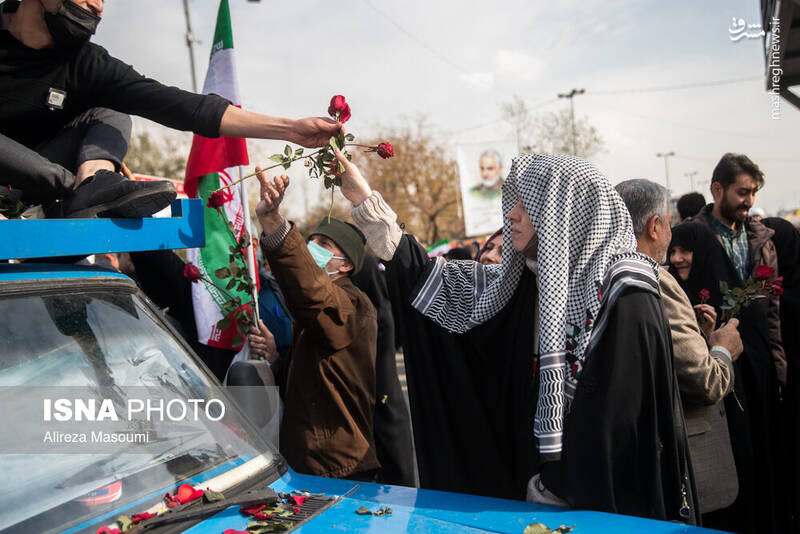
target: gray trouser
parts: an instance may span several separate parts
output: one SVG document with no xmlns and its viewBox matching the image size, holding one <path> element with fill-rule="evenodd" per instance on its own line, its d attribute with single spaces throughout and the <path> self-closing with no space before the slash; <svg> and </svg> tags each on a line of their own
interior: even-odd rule
<svg viewBox="0 0 800 534">
<path fill-rule="evenodd" d="M 0 184 L 9 186 L 21 192 L 24 199 L 31 202 L 44 202 L 62 198 L 74 187 L 76 169 L 87 160 L 109 160 L 118 170 L 127 151 L 131 132 L 131 120 L 129 116 L 106 108 L 91 108 L 66 125 L 52 138 L 31 149 L 5 136 L 0 133 Z"/>
</svg>

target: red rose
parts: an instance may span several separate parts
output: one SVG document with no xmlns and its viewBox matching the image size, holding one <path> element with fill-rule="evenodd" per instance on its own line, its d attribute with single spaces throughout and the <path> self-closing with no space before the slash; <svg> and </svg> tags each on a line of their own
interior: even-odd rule
<svg viewBox="0 0 800 534">
<path fill-rule="evenodd" d="M 296 514 L 300 512 L 301 510 L 300 508 L 295 506 L 296 507 L 292 507 L 292 512 Z"/>
<path fill-rule="evenodd" d="M 232 529 L 227 529 L 222 533 L 225 534 L 252 534 L 248 531 L 243 531 Z"/>
<path fill-rule="evenodd" d="M 175 496 L 180 503 L 183 504 L 190 502 L 198 498 L 202 497 L 204 491 L 201 489 L 196 489 L 192 486 L 188 484 L 183 484 L 179 487 Z"/>
<path fill-rule="evenodd" d="M 754 274 L 755 281 L 765 281 L 770 279 L 775 273 L 775 269 L 772 268 L 766 265 L 760 265 L 756 267 Z"/>
<path fill-rule="evenodd" d="M 253 514 L 251 514 L 254 519 L 264 521 L 262 520 L 266 520 L 273 519 L 275 515 L 262 512 L 261 513 L 260 511 Z"/>
<path fill-rule="evenodd" d="M 202 276 L 198 268 L 192 264 L 186 264 L 183 272 L 183 276 L 192 282 L 196 282 L 202 278 Z"/>
<path fill-rule="evenodd" d="M 783 294 L 784 293 L 784 289 L 779 285 L 774 285 L 771 290 L 771 294 L 774 296 L 779 296 Z"/>
<path fill-rule="evenodd" d="M 212 208 L 218 208 L 224 205 L 227 201 L 222 191 L 217 191 L 212 193 L 209 198 L 207 202 L 207 207 Z"/>
<path fill-rule="evenodd" d="M 779 276 L 772 281 L 774 285 L 781 286 L 782 286 L 783 278 L 783 276 Z"/>
<path fill-rule="evenodd" d="M 115 528 L 111 528 L 107 526 L 103 526 L 96 531 L 96 534 L 121 534 L 120 530 Z"/>
<path fill-rule="evenodd" d="M 297 506 L 302 506 L 306 499 L 307 501 L 307 496 L 300 496 L 296 495 L 291 497 L 291 501 Z"/>
<path fill-rule="evenodd" d="M 383 142 L 378 145 L 377 150 L 378 155 L 383 158 L 386 159 L 390 158 L 394 156 L 394 152 L 393 147 L 389 142 Z"/>
<path fill-rule="evenodd" d="M 710 297 L 710 291 L 706 289 L 703 289 L 699 291 L 699 297 L 701 301 L 701 303 L 705 303 Z"/>
<path fill-rule="evenodd" d="M 342 124 L 348 121 L 351 116 L 349 104 L 347 104 L 344 96 L 340 95 L 336 95 L 332 97 L 328 110 L 330 116 L 338 120 Z"/>
<path fill-rule="evenodd" d="M 147 520 L 155 516 L 156 514 L 151 513 L 147 512 L 141 512 L 143 513 L 138 513 L 131 516 L 131 519 L 134 524 L 138 524 L 139 523 Z"/>
</svg>

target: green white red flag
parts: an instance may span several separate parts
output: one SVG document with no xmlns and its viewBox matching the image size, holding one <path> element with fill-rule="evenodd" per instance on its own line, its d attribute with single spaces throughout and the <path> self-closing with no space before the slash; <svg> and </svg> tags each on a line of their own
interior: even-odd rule
<svg viewBox="0 0 800 534">
<path fill-rule="evenodd" d="M 206 138 L 195 134 L 187 165 L 184 188 L 190 197 L 201 198 L 206 206 L 211 192 L 223 185 L 232 183 L 236 178 L 238 166 L 249 164 L 245 139 L 229 137 Z M 234 57 L 232 30 L 228 0 L 220 0 L 217 20 L 208 69 L 203 89 L 204 94 L 214 93 L 228 99 L 236 106 L 240 106 L 240 102 Z M 199 342 L 210 346 L 235 350 L 232 341 L 237 332 L 234 320 L 225 331 L 220 331 L 216 325 L 222 318 L 222 304 L 229 298 L 207 281 L 202 280 L 192 286 L 195 319 Z M 226 223 L 215 209 L 206 207 L 204 211 L 206 247 L 188 250 L 188 260 L 198 267 L 203 275 L 222 287 L 226 287 L 227 281 L 220 280 L 213 274 L 216 270 L 229 265 L 230 248 L 234 242 Z M 238 186 L 224 190 L 225 197 L 224 212 L 233 225 L 238 239 L 245 226 L 245 216 Z M 243 304 L 249 307 L 253 297 L 245 291 L 230 290 L 231 295 L 240 297 Z"/>
</svg>

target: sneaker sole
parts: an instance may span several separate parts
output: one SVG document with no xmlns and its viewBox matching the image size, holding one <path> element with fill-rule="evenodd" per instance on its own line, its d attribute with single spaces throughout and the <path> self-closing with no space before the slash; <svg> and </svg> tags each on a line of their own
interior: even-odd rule
<svg viewBox="0 0 800 534">
<path fill-rule="evenodd" d="M 177 194 L 171 183 L 162 183 L 142 190 L 135 191 L 109 202 L 99 204 L 67 215 L 68 218 L 94 218 L 98 217 L 109 218 L 140 218 L 149 216 L 169 206 L 175 199 Z"/>
</svg>

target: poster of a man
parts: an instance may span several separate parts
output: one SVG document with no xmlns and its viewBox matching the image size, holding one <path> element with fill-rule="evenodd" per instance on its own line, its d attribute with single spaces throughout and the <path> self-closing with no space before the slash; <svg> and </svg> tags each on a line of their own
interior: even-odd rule
<svg viewBox="0 0 800 534">
<path fill-rule="evenodd" d="M 469 190 L 474 194 L 482 196 L 488 199 L 500 197 L 503 180 L 503 167 L 501 155 L 496 150 L 490 149 L 484 151 L 479 158 L 479 166 L 480 182 Z"/>
<path fill-rule="evenodd" d="M 516 154 L 516 144 L 509 142 L 490 142 L 463 144 L 458 146 L 458 160 L 460 179 L 460 184 L 466 235 L 475 236 L 491 234 L 502 225 L 501 192 L 505 176 L 512 157 Z"/>
</svg>

